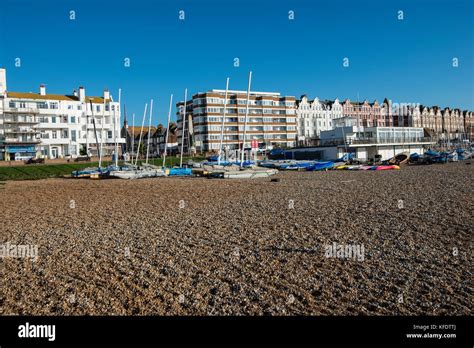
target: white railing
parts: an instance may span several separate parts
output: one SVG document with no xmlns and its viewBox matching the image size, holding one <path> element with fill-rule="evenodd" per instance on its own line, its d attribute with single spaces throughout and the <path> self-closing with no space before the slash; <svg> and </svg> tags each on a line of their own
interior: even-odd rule
<svg viewBox="0 0 474 348">
<path fill-rule="evenodd" d="M 38 108 L 29 108 L 31 107 L 19 108 L 8 107 L 4 109 L 4 113 L 38 113 Z"/>
<path fill-rule="evenodd" d="M 5 138 L 5 143 L 31 143 L 33 144 L 38 143 L 41 141 L 38 139 L 26 139 L 26 140 L 15 138 Z"/>
</svg>

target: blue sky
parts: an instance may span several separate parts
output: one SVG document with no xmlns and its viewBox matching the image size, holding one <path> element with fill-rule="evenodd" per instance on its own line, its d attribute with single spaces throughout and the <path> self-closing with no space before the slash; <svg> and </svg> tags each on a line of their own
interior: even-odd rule
<svg viewBox="0 0 474 348">
<path fill-rule="evenodd" d="M 80 85 L 85 86 L 87 94 L 99 94 L 108 87 L 116 98 L 118 88 L 122 87 L 122 102 L 126 104 L 128 114 L 142 115 L 144 103 L 154 98 L 154 124 L 166 121 L 170 92 L 181 101 L 184 96 L 184 87 L 191 94 L 215 88 L 223 89 L 228 75 L 231 89 L 246 89 L 248 71 L 253 70 L 252 90 L 277 91 L 287 95 L 327 98 L 382 100 L 385 96 L 399 102 L 419 102 L 423 104 L 474 109 L 474 0 L 285 0 L 220 0 L 115 1 L 69 0 L 3 0 L 0 9 L 0 66 L 7 67 L 8 89 L 12 91 L 37 91 L 39 84 L 44 83 L 49 93 L 69 93 Z M 178 20 L 179 10 L 185 10 L 185 21 Z M 453 57 L 459 58 L 459 67 L 452 68 Z M 349 68 L 343 68 L 344 57 L 349 58 Z M 75 11 L 76 20 L 69 20 L 70 10 Z M 404 20 L 398 20 L 398 10 L 404 11 Z M 124 67 L 125 57 L 130 58 L 131 67 Z M 294 20 L 287 19 L 289 10 L 294 11 Z M 21 67 L 15 67 L 16 57 L 21 58 Z M 236 56 L 240 61 L 240 68 L 233 65 Z"/>
</svg>

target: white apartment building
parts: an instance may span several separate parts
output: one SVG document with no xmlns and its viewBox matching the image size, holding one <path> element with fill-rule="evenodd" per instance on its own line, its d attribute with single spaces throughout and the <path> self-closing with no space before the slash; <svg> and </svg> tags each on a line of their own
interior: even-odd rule
<svg viewBox="0 0 474 348">
<path fill-rule="evenodd" d="M 308 145 L 320 137 L 320 132 L 333 129 L 334 127 L 333 120 L 343 117 L 343 109 L 338 99 L 334 101 L 321 101 L 317 98 L 310 102 L 305 94 L 297 103 L 296 113 L 297 117 L 297 126 L 298 142 L 304 145 Z"/>
<path fill-rule="evenodd" d="M 245 149 L 250 148 L 252 143 L 260 149 L 270 149 L 274 146 L 294 147 L 296 139 L 296 129 L 295 96 L 281 96 L 280 93 L 251 91 L 249 97 L 249 107 L 245 137 Z M 225 91 L 214 89 L 208 92 L 195 94 L 192 99 L 186 102 L 186 115 L 184 145 L 184 153 L 194 149 L 198 152 L 218 152 L 220 144 L 222 122 L 224 107 Z M 247 102 L 247 91 L 228 90 L 226 113 L 224 128 L 223 147 L 228 150 L 239 150 L 244 142 L 245 117 Z M 178 142 L 180 148 L 182 139 L 184 102 L 178 102 L 177 107 Z"/>
<path fill-rule="evenodd" d="M 103 96 L 86 96 L 85 88 L 81 87 L 70 95 L 48 94 L 44 85 L 40 85 L 39 93 L 25 92 L 12 92 L 7 89 L 6 69 L 0 69 L 0 159 L 5 160 L 23 159 L 27 157 L 62 158 L 69 156 L 73 158 L 82 154 L 97 155 L 96 136 L 101 147 L 103 155 L 111 155 L 115 148 L 115 142 L 122 144 L 126 141 L 120 137 L 120 108 L 119 103 L 114 101 L 108 90 L 104 90 Z M 93 119 L 95 122 L 95 133 Z"/>
<path fill-rule="evenodd" d="M 381 160 L 387 160 L 398 154 L 403 152 L 423 154 L 425 150 L 431 147 L 434 143 L 431 139 L 424 137 L 424 132 L 423 128 L 417 127 L 368 127 L 351 125 L 345 126 L 338 122 L 338 126 L 331 130 L 321 132 L 321 147 L 311 148 L 312 152 L 320 152 L 318 158 L 326 160 L 340 158 L 345 154 L 349 153 L 353 154 L 354 158 L 365 161 L 373 159 L 378 155 L 381 156 Z M 352 119 L 346 118 L 345 123 L 348 124 L 350 120 L 352 124 L 357 124 L 357 119 Z"/>
</svg>

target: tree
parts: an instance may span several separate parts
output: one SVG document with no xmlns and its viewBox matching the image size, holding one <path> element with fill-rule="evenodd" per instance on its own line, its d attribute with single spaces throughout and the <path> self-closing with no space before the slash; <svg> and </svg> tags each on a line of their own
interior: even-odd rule
<svg viewBox="0 0 474 348">
<path fill-rule="evenodd" d="M 86 146 L 82 145 L 80 149 L 80 155 L 82 156 L 86 156 L 88 155 L 87 151 Z"/>
</svg>

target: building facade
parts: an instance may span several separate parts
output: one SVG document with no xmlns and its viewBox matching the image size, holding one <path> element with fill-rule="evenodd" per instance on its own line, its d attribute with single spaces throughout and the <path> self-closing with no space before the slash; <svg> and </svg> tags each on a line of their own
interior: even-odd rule
<svg viewBox="0 0 474 348">
<path fill-rule="evenodd" d="M 342 111 L 342 107 L 337 98 L 335 101 L 320 101 L 318 97 L 312 101 L 308 100 L 307 96 L 303 95 L 300 100 L 296 102 L 297 130 L 297 139 L 299 145 L 315 145 L 319 138 L 321 131 L 329 130 L 334 127 L 333 120 L 343 117 Z"/>
<path fill-rule="evenodd" d="M 364 102 L 352 102 L 347 98 L 342 105 L 343 115 L 345 117 L 351 117 L 357 119 L 357 125 L 365 127 L 386 126 L 386 119 L 382 115 L 381 107 L 376 99 L 373 103 L 369 103 L 366 99 Z"/>
<path fill-rule="evenodd" d="M 416 126 L 424 128 L 425 130 L 430 136 L 438 141 L 455 141 L 472 140 L 472 112 L 455 109 L 446 108 L 442 110 L 436 106 L 431 107 L 421 106 L 419 109 L 419 118 L 417 119 Z"/>
<path fill-rule="evenodd" d="M 431 147 L 434 143 L 431 139 L 424 136 L 423 128 L 415 127 L 367 127 L 346 126 L 342 127 L 337 127 L 332 130 L 321 132 L 321 159 L 331 159 L 338 158 L 347 153 L 353 154 L 355 158 L 365 161 L 370 160 L 374 160 L 376 156 L 380 156 L 381 160 L 387 160 L 399 153 L 406 152 L 411 153 L 416 152 L 422 154 L 427 149 Z"/>
<path fill-rule="evenodd" d="M 98 152 L 96 144 L 96 133 L 103 155 L 112 155 L 115 149 L 115 143 L 123 143 L 124 139 L 120 138 L 120 105 L 114 101 L 108 90 L 104 90 L 103 96 L 86 96 L 85 88 L 81 87 L 70 95 L 48 94 L 44 85 L 40 85 L 39 93 L 23 92 L 11 92 L 7 90 L 6 70 L 0 68 L 0 158 L 4 160 L 24 159 L 30 157 L 41 157 L 51 159 L 69 157 L 74 157 L 87 154 L 96 156 Z"/>
<path fill-rule="evenodd" d="M 463 114 L 463 121 L 464 131 L 468 140 L 473 141 L 474 139 L 474 112 L 465 110 L 462 114 Z"/>
<path fill-rule="evenodd" d="M 151 128 L 149 143 L 149 157 L 161 157 L 164 153 L 165 145 L 166 143 L 167 153 L 168 155 L 172 154 L 173 155 L 178 152 L 177 133 L 177 127 L 175 123 L 170 123 L 170 130 L 168 133 L 168 143 L 165 142 L 167 130 L 161 123 L 156 127 L 152 126 Z M 129 158 L 136 158 L 140 142 L 140 158 L 146 156 L 148 137 L 148 127 L 143 126 L 143 131 L 141 137 L 141 144 L 140 141 L 140 134 L 142 130 L 141 126 L 129 126 L 125 120 L 121 133 L 123 138 L 125 138 L 125 142 L 123 152 L 127 153 Z"/>
<path fill-rule="evenodd" d="M 251 92 L 249 98 L 248 115 L 245 144 L 245 149 L 250 148 L 252 140 L 261 148 L 269 149 L 274 146 L 291 147 L 295 146 L 297 130 L 296 123 L 295 97 L 289 96 L 282 96 L 278 93 L 264 92 Z M 186 117 L 184 137 L 183 132 L 184 102 L 177 103 L 178 145 L 180 149 L 184 138 L 184 152 L 188 153 L 194 150 L 198 152 L 218 152 L 221 136 L 221 130 L 224 108 L 225 90 L 213 90 L 203 93 L 197 93 L 186 104 Z M 228 150 L 237 150 L 241 148 L 244 141 L 244 127 L 247 102 L 247 92 L 230 90 L 227 99 L 224 132 L 223 147 Z"/>
<path fill-rule="evenodd" d="M 160 124 L 157 128 L 155 133 L 153 137 L 153 146 L 154 150 L 158 155 L 163 156 L 166 147 L 167 151 L 167 155 L 173 155 L 178 153 L 177 129 L 177 125 L 174 123 L 170 123 L 169 131 L 164 127 Z M 168 132 L 168 139 L 166 142 L 166 135 Z"/>
</svg>

